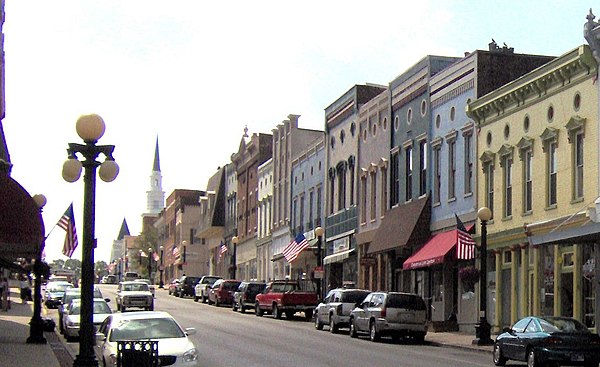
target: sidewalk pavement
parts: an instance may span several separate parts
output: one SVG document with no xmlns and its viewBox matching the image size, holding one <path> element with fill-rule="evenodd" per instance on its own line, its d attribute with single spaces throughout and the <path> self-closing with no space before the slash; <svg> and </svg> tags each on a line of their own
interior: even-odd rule
<svg viewBox="0 0 600 367">
<path fill-rule="evenodd" d="M 30 333 L 29 324 L 33 311 L 33 305 L 31 301 L 24 305 L 21 301 L 18 288 L 11 288 L 10 297 L 10 309 L 6 312 L 0 310 L 0 366 L 7 367 L 24 367 L 33 366 L 56 367 L 63 367 L 72 366 L 73 362 L 73 358 L 60 340 L 55 332 L 44 332 L 44 336 L 47 340 L 47 344 L 27 344 L 26 341 Z"/>
<path fill-rule="evenodd" d="M 27 344 L 26 341 L 29 335 L 29 323 L 33 310 L 33 303 L 22 304 L 19 295 L 19 288 L 11 288 L 11 308 L 6 312 L 0 311 L 0 367 L 24 367 L 33 366 L 56 367 L 71 367 L 75 356 L 57 335 L 58 327 L 55 332 L 44 332 L 47 344 Z M 443 347 L 457 348 L 491 354 L 493 346 L 480 346 L 471 344 L 475 335 L 455 332 L 429 332 L 425 340 L 431 345 Z"/>
</svg>

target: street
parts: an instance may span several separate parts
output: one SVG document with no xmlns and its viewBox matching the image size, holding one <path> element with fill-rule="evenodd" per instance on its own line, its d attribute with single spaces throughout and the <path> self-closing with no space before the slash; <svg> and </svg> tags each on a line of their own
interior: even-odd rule
<svg viewBox="0 0 600 367">
<path fill-rule="evenodd" d="M 313 323 L 298 317 L 291 321 L 284 318 L 278 321 L 270 316 L 257 317 L 251 310 L 243 314 L 232 311 L 230 307 L 217 307 L 195 302 L 190 298 L 181 299 L 168 295 L 167 290 L 156 289 L 155 310 L 166 311 L 175 316 L 182 327 L 193 327 L 197 329 L 197 334 L 190 336 L 198 350 L 201 366 L 271 366 L 278 365 L 307 367 L 311 366 L 350 366 L 363 367 L 368 365 L 383 366 L 404 366 L 408 367 L 443 366 L 447 367 L 492 366 L 491 355 L 471 351 L 427 345 L 416 345 L 406 342 L 394 343 L 389 339 L 376 343 L 370 342 L 366 336 L 355 339 L 350 338 L 345 329 L 338 334 L 315 330 Z M 115 311 L 115 295 L 116 285 L 100 285 L 104 297 L 111 300 L 109 304 Z M 67 344 L 76 352 L 78 346 L 77 342 Z M 56 310 L 48 310 L 50 315 L 58 320 Z"/>
</svg>

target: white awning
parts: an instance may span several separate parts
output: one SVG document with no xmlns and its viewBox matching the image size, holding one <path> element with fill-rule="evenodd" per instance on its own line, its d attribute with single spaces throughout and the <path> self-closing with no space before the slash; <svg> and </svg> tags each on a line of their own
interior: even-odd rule
<svg viewBox="0 0 600 367">
<path fill-rule="evenodd" d="M 326 265 L 332 263 L 340 262 L 345 259 L 349 257 L 355 250 L 356 249 L 351 249 L 343 251 L 326 256 L 323 260 L 323 264 Z"/>
</svg>

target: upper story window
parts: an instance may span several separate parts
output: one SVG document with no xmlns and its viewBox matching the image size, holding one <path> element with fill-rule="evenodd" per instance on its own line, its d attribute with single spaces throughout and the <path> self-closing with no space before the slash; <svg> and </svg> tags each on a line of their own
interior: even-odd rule
<svg viewBox="0 0 600 367">
<path fill-rule="evenodd" d="M 558 144 L 558 130 L 551 128 L 547 128 L 541 136 L 543 144 L 543 150 L 546 154 L 546 206 L 549 208 L 556 206 L 557 202 L 558 168 L 558 158 L 557 154 Z"/>
<path fill-rule="evenodd" d="M 522 203 L 523 207 L 522 208 L 523 214 L 529 214 L 532 212 L 533 192 L 533 177 L 532 173 L 533 151 L 533 139 L 524 136 L 517 145 L 519 151 L 519 155 L 522 162 L 522 194 L 523 198 Z"/>
<path fill-rule="evenodd" d="M 566 128 L 568 132 L 568 140 L 571 145 L 572 175 L 571 173 L 572 191 L 572 201 L 578 201 L 583 199 L 584 195 L 584 147 L 585 125 L 586 119 L 577 116 L 573 116 L 566 125 Z"/>
</svg>

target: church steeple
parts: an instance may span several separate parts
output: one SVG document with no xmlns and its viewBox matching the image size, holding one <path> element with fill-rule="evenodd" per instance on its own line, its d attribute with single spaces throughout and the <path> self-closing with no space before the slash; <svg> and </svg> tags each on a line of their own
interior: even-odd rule
<svg viewBox="0 0 600 367">
<path fill-rule="evenodd" d="M 154 158 L 153 171 L 161 172 L 160 167 L 159 150 L 158 137 L 157 135 L 156 141 L 155 154 Z"/>
<path fill-rule="evenodd" d="M 153 167 L 150 178 L 150 189 L 147 193 L 147 214 L 155 215 L 159 213 L 163 210 L 165 201 L 165 194 L 162 188 L 162 177 L 160 167 L 159 150 L 158 137 L 157 135 L 156 141 L 155 152 L 154 156 Z"/>
<path fill-rule="evenodd" d="M 130 235 L 130 233 L 125 217 L 122 223 L 122 225 L 117 238 L 119 241 L 123 240 L 126 235 Z"/>
</svg>

